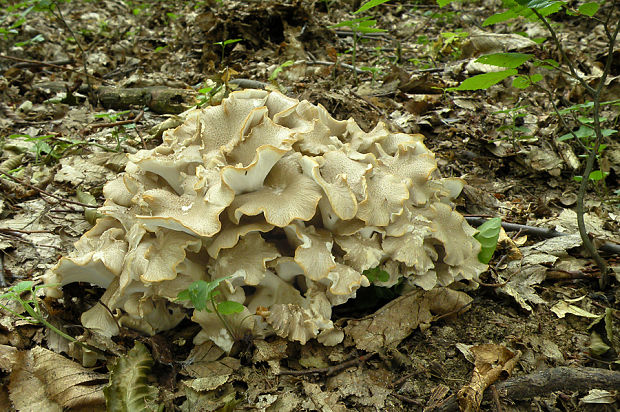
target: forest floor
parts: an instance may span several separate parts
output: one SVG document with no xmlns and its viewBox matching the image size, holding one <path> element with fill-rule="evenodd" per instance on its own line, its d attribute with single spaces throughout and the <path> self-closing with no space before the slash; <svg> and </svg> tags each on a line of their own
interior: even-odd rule
<svg viewBox="0 0 620 412">
<path fill-rule="evenodd" d="M 572 235 L 546 239 L 526 231 L 508 231 L 477 288 L 466 291 L 474 300 L 459 316 L 436 316 L 391 346 L 372 352 L 361 351 L 350 337 L 333 348 L 312 341 L 302 345 L 274 337 L 263 341 L 248 339 L 236 353 L 212 352 L 192 368 L 186 367 L 197 327 L 187 320 L 174 329 L 149 337 L 127 330 L 114 339 L 115 347 L 72 382 L 83 359 L 69 360 L 70 347 L 49 330 L 3 311 L 0 323 L 0 410 L 103 410 L 103 386 L 114 359 L 142 341 L 154 359 L 147 383 L 158 392 L 157 403 L 167 410 L 371 411 L 455 410 L 454 396 L 476 376 L 513 361 L 512 366 L 491 380 L 482 410 L 547 411 L 620 410 L 618 380 L 597 381 L 596 371 L 620 371 L 620 259 L 617 249 L 601 253 L 611 267 L 609 285 L 599 290 L 599 270 L 581 246 L 575 214 L 578 184 L 573 178 L 583 173 L 584 150 L 577 139 L 559 139 L 571 130 L 580 130 L 576 116 L 568 115 L 564 126 L 554 114 L 553 103 L 562 109 L 589 101 L 583 88 L 564 72 L 528 65 L 521 73 L 543 73 L 543 84 L 552 93 L 512 87 L 510 78 L 483 91 L 443 91 L 484 70 L 473 61 L 482 54 L 511 51 L 534 54 L 538 59 L 562 59 L 543 26 L 524 19 L 483 27 L 484 19 L 503 10 L 499 1 L 457 2 L 440 9 L 433 1 L 389 2 L 365 12 L 383 31 L 363 35 L 356 47 L 356 76 L 350 66 L 354 42 L 350 28 L 330 26 L 355 17 L 353 1 L 250 1 L 160 2 L 108 0 L 94 1 L 75 0 L 48 11 L 27 8 L 47 2 L 2 2 L 0 25 L 0 170 L 7 172 L 0 177 L 0 281 L 5 290 L 23 280 L 37 280 L 73 248 L 73 243 L 91 226 L 83 208 L 66 200 L 101 205 L 103 184 L 124 170 L 125 154 L 160 145 L 162 136 L 151 129 L 198 102 L 217 104 L 222 88 L 264 87 L 323 106 L 337 119 L 354 118 L 365 131 L 382 121 L 395 131 L 423 134 L 443 176 L 463 177 L 467 183 L 458 202 L 458 210 L 469 217 L 501 217 L 502 221 L 554 230 Z M 620 86 L 620 51 L 615 51 L 601 101 L 617 101 L 601 107 L 607 133 L 595 169 L 604 173 L 590 185 L 585 200 L 587 230 L 598 244 L 618 242 L 620 230 L 620 143 L 618 137 Z M 589 84 L 596 85 L 609 52 L 601 22 L 561 12 L 550 18 L 568 55 Z M 64 306 L 45 299 L 49 320 L 75 337 L 83 333 L 78 316 L 103 293 L 95 287 L 71 285 L 65 288 Z M 335 309 L 334 323 L 370 316 L 391 299 L 374 292 Z M 36 362 L 67 370 L 63 378 L 39 375 Z M 501 385 L 508 378 L 539 377 L 536 383 Z M 57 386 L 59 378 L 72 395 L 68 399 Z M 126 89 L 138 89 L 144 94 L 129 96 Z M 592 119 L 586 107 L 578 116 Z M 19 313 L 14 301 L 3 303 Z M 545 39 L 540 45 L 526 39 Z"/>
</svg>

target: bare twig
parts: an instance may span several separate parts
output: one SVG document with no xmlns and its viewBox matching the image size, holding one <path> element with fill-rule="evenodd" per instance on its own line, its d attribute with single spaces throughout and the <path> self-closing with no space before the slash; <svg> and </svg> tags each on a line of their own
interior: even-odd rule
<svg viewBox="0 0 620 412">
<path fill-rule="evenodd" d="M 404 402 L 407 403 L 421 406 L 424 403 L 421 401 L 392 391 L 391 395 Z"/>
<path fill-rule="evenodd" d="M 502 227 L 507 231 L 516 231 L 520 230 L 529 235 L 545 238 L 550 238 L 570 235 L 570 233 L 559 232 L 552 229 L 543 228 L 526 225 L 511 223 L 502 221 Z M 620 254 L 620 245 L 611 242 L 607 242 L 598 248 L 602 251 L 609 253 Z M 465 218 L 470 225 L 479 226 L 488 219 L 476 216 L 466 216 Z"/>
<path fill-rule="evenodd" d="M 599 285 L 601 289 L 605 288 L 608 282 L 608 267 L 606 262 L 599 254 L 588 235 L 585 225 L 584 216 L 584 200 L 585 194 L 589 181 L 589 177 L 594 167 L 594 163 L 598 154 L 600 145 L 603 140 L 600 121 L 600 96 L 607 77 L 610 71 L 613 60 L 613 53 L 617 36 L 620 29 L 620 19 L 618 19 L 613 33 L 609 31 L 609 24 L 616 8 L 614 1 L 614 6 L 610 7 L 610 11 L 605 20 L 604 29 L 608 39 L 608 54 L 605 66 L 596 88 L 591 87 L 577 72 L 572 61 L 568 59 L 563 47 L 554 30 L 546 18 L 539 13 L 537 9 L 533 8 L 531 9 L 550 33 L 554 43 L 558 49 L 564 62 L 568 67 L 574 79 L 580 83 L 592 98 L 594 106 L 593 118 L 596 137 L 593 147 L 585 149 L 588 155 L 585 170 L 579 188 L 577 200 L 577 221 L 580 235 L 584 246 L 596 263 L 601 273 L 599 280 Z"/>
<path fill-rule="evenodd" d="M 352 65 L 344 63 L 337 63 L 325 61 L 316 61 L 308 60 L 303 63 L 305 63 L 309 65 L 319 65 L 332 66 L 336 65 L 344 68 L 350 70 L 355 70 L 355 72 L 360 74 L 367 73 L 366 71 L 360 69 L 355 67 Z"/>
<path fill-rule="evenodd" d="M 140 121 L 144 114 L 144 110 L 141 110 L 134 118 L 113 122 L 94 123 L 86 126 L 85 128 L 80 131 L 80 135 L 84 135 L 90 130 L 102 128 L 113 127 L 129 124 L 136 123 Z"/>
<path fill-rule="evenodd" d="M 0 170 L 0 174 L 1 174 L 19 184 L 34 190 L 44 195 L 54 198 L 63 203 L 73 204 L 87 208 L 97 208 L 97 205 L 91 205 L 75 201 L 69 200 L 53 194 L 46 191 L 12 176 L 4 171 Z"/>
<path fill-rule="evenodd" d="M 12 56 L 0 54 L 0 58 L 2 58 L 15 61 L 20 62 L 31 65 L 35 65 L 51 67 L 57 69 L 71 72 L 91 78 L 95 80 L 101 81 L 103 80 L 93 75 L 87 73 L 83 73 L 80 71 L 70 68 L 62 66 L 52 63 L 20 58 Z"/>
<path fill-rule="evenodd" d="M 332 375 L 350 367 L 356 366 L 366 361 L 377 353 L 368 353 L 370 354 L 363 355 L 333 366 L 322 368 L 318 368 L 302 370 L 286 370 L 280 371 L 279 375 L 303 376 L 304 375 L 318 374 L 328 376 Z"/>
<path fill-rule="evenodd" d="M 96 98 L 92 84 L 90 82 L 90 76 L 88 75 L 87 64 L 87 54 L 77 36 L 72 29 L 65 20 L 61 10 L 57 1 L 54 0 L 54 4 L 56 8 L 59 18 L 71 34 L 75 41 L 82 54 L 82 64 L 84 72 L 86 75 L 86 79 L 89 90 L 89 96 L 91 100 L 92 98 L 91 104 L 96 104 Z M 50 6 L 50 13 L 54 14 L 53 8 Z"/>
</svg>

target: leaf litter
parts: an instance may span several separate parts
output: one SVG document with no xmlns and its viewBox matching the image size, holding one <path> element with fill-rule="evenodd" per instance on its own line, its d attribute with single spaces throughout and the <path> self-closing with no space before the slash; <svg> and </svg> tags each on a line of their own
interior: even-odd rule
<svg viewBox="0 0 620 412">
<path fill-rule="evenodd" d="M 156 145 L 160 135 L 149 135 L 149 130 L 167 120 L 179 124 L 172 104 L 167 116 L 150 104 L 136 127 L 112 126 L 82 134 L 86 127 L 103 121 L 94 115 L 108 109 L 111 115 L 129 108 L 135 117 L 143 107 L 124 103 L 122 90 L 157 86 L 184 91 L 181 103 L 198 96 L 202 84 L 223 84 L 220 42 L 229 39 L 245 39 L 224 48 L 224 60 L 237 79 L 248 79 L 324 106 L 338 119 L 355 118 L 366 130 L 381 118 L 395 130 L 424 133 L 444 176 L 464 176 L 467 182 L 460 209 L 466 213 L 501 216 L 503 220 L 551 228 L 571 235 L 545 240 L 521 236 L 501 243 L 491 263 L 494 269 L 477 289 L 465 284 L 458 290 L 413 291 L 366 307 L 354 301 L 334 321 L 344 326 L 345 343 L 331 349 L 311 342 L 303 346 L 276 338 L 239 342 L 229 356 L 212 346 L 191 346 L 192 328 L 187 324 L 165 334 L 163 342 L 143 336 L 146 352 L 160 351 L 149 371 L 148 387 L 157 392 L 157 403 L 169 410 L 219 410 L 253 407 L 263 410 L 418 410 L 438 404 L 466 387 L 474 372 L 463 347 L 491 348 L 501 363 L 510 358 L 502 355 L 523 352 L 512 374 L 527 374 L 539 369 L 568 365 L 603 367 L 617 361 L 620 299 L 617 284 L 605 292 L 595 291 L 594 268 L 583 253 L 575 225 L 574 200 L 575 142 L 555 142 L 560 130 L 546 95 L 534 93 L 527 97 L 530 112 L 523 120 L 529 137 L 514 142 L 502 128 L 511 121 L 509 114 L 497 115 L 519 99 L 514 88 L 496 86 L 485 93 L 444 95 L 436 88 L 455 86 L 469 75 L 494 70 L 473 62 L 482 54 L 512 50 L 531 54 L 536 46 L 522 35 L 481 30 L 465 23 L 478 15 L 490 15 L 490 5 L 408 8 L 399 3 L 383 5 L 377 22 L 388 34 L 366 37 L 359 45 L 359 65 L 380 68 L 376 74 L 360 74 L 360 85 L 355 88 L 351 71 L 342 65 L 352 44 L 350 33 L 336 32 L 326 27 L 350 18 L 353 10 L 346 2 L 262 3 L 231 1 L 173 5 L 102 1 L 58 3 L 89 52 L 84 57 L 65 26 L 41 12 L 28 15 L 28 28 L 2 41 L 2 54 L 42 62 L 58 62 L 69 70 L 2 59 L 0 126 L 3 138 L 1 162 L 21 156 L 15 176 L 63 199 L 74 200 L 77 187 L 101 200 L 101 186 L 124 169 L 124 154 Z M 103 389 L 111 371 L 124 366 L 112 356 L 98 358 L 93 371 L 80 365 L 86 358 L 38 332 L 38 327 L 10 318 L 5 310 L 0 325 L 0 366 L 4 372 L 0 408 L 22 410 L 102 407 Z M 2 283 L 9 286 L 23 279 L 39 279 L 89 226 L 82 207 L 58 201 L 1 177 L 0 236 Z M 587 230 L 601 241 L 619 242 L 620 214 L 611 194 L 618 189 L 620 147 L 615 138 L 603 153 L 600 161 L 612 173 L 606 187 L 598 186 L 587 197 Z M 600 74 L 600 59 L 605 53 L 602 31 L 579 28 L 566 34 L 588 80 Z M 46 309 L 55 324 L 78 324 L 80 314 L 98 301 L 102 291 L 87 287 L 65 289 L 65 306 L 45 299 Z M 518 400 L 513 410 L 530 410 L 544 403 L 568 410 L 580 410 L 578 403 L 618 403 L 605 391 L 592 390 L 563 399 L 548 393 L 543 400 Z M 91 82 L 110 87 L 105 106 L 93 110 L 79 62 L 84 58 Z M 310 371 L 347 362 L 369 353 L 378 354 L 328 377 L 317 373 L 299 377 L 280 374 L 285 370 Z M 570 103 L 581 103 L 582 88 L 570 84 L 564 74 L 550 73 L 550 82 Z M 84 334 L 84 339 L 101 349 L 130 351 L 137 336 L 128 331 L 113 343 Z M 604 90 L 604 100 L 618 99 L 620 82 L 616 71 Z M 532 38 L 547 35 L 523 21 L 520 28 Z M 46 40 L 15 47 L 14 42 L 32 39 L 39 32 Z M 283 62 L 294 61 L 271 81 L 269 77 Z M 612 106 L 604 106 L 603 116 L 618 119 Z M 444 36 L 465 26 L 469 36 Z M 620 260 L 609 256 L 620 282 Z M 77 356 L 75 362 L 42 346 Z M 606 316 L 603 328 L 588 322 Z"/>
</svg>

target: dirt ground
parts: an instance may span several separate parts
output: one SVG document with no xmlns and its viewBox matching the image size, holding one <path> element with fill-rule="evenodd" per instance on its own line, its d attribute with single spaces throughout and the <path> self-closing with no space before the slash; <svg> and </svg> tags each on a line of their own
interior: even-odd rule
<svg viewBox="0 0 620 412">
<path fill-rule="evenodd" d="M 42 1 L 3 2 L 0 23 L 0 170 L 7 172 L 0 177 L 0 280 L 5 289 L 23 280 L 37 280 L 73 248 L 73 243 L 91 226 L 94 211 L 66 201 L 102 205 L 102 185 L 124 171 L 125 154 L 160 145 L 162 135 L 153 128 L 197 103 L 218 104 L 224 89 L 265 88 L 324 106 L 336 119 L 354 118 L 366 131 L 382 120 L 394 131 L 423 134 L 443 176 L 463 177 L 467 183 L 458 201 L 458 211 L 469 217 L 501 217 L 503 221 L 524 225 L 522 232 L 507 230 L 480 284 L 455 286 L 473 299 L 470 304 L 417 321 L 403 338 L 376 350 L 368 350 L 346 331 L 356 320 L 382 317 L 381 307 L 398 298 L 395 292 L 373 289 L 337 308 L 332 320 L 348 334 L 342 344 L 327 348 L 312 340 L 305 345 L 274 337 L 259 341 L 246 336 L 229 355 L 211 348 L 193 348 L 192 339 L 200 328 L 188 319 L 172 330 L 148 337 L 127 329 L 99 347 L 107 352 L 85 371 L 95 374 L 71 385 L 93 392 L 89 401 L 69 402 L 36 369 L 42 353 L 58 365 L 75 351 L 48 329 L 15 317 L 5 310 L 0 324 L 0 410 L 104 410 L 103 386 L 117 358 L 142 341 L 153 359 L 147 382 L 156 392 L 156 404 L 170 411 L 297 410 L 418 411 L 455 410 L 454 396 L 477 376 L 487 376 L 494 367 L 504 368 L 490 383 L 481 410 L 522 411 L 612 411 L 620 409 L 620 381 L 612 376 L 598 382 L 595 369 L 618 373 L 620 344 L 620 143 L 618 137 L 620 86 L 620 52 L 615 50 L 601 101 L 617 101 L 601 108 L 607 133 L 596 166 L 605 176 L 591 184 L 585 198 L 586 226 L 597 245 L 613 245 L 601 253 L 611 267 L 608 287 L 599 290 L 599 270 L 580 244 L 575 214 L 578 185 L 573 178 L 583 173 L 584 149 L 577 140 L 558 138 L 579 127 L 577 116 L 567 115 L 565 125 L 554 114 L 554 105 L 561 109 L 589 101 L 583 87 L 561 71 L 529 65 L 520 73 L 542 73 L 550 95 L 536 88 L 516 89 L 509 79 L 483 91 L 444 91 L 482 70 L 473 64 L 479 55 L 500 51 L 531 53 L 538 59 L 563 60 L 544 27 L 525 19 L 483 27 L 484 19 L 504 10 L 499 1 L 456 2 L 440 9 L 434 1 L 388 2 L 362 14 L 373 17 L 381 31 L 363 35 L 356 47 L 356 76 L 350 65 L 354 37 L 348 27 L 329 27 L 354 17 L 355 1 L 238 1 L 170 2 L 73 0 L 47 12 Z M 604 30 L 598 21 L 561 12 L 550 19 L 567 53 L 589 85 L 596 85 L 609 54 Z M 63 301 L 44 298 L 49 321 L 94 345 L 80 325 L 80 314 L 94 304 L 104 291 L 84 284 L 65 286 Z M 574 236 L 540 237 L 527 230 L 530 226 L 551 229 Z M 501 381 L 537 375 L 543 373 L 537 382 L 513 387 Z M 582 375 L 543 374 L 566 366 Z M 27 385 L 43 388 L 34 402 Z M 598 13 L 602 16 L 618 4 L 608 2 Z M 547 38 L 540 46 L 520 39 Z M 4 302 L 16 312 L 20 307 Z M 189 358 L 203 360 L 190 365 Z"/>
</svg>

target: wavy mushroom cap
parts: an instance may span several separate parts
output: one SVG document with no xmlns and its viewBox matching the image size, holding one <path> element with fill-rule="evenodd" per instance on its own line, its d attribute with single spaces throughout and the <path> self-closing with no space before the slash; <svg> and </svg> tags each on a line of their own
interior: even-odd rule
<svg viewBox="0 0 620 412">
<path fill-rule="evenodd" d="M 210 340 L 228 352 L 237 338 L 250 331 L 257 336 L 274 334 L 303 343 L 313 338 L 328 346 L 341 342 L 345 334 L 331 322 L 332 307 L 355 297 L 358 289 L 371 285 L 363 271 L 377 267 L 389 273 L 389 280 L 375 283 L 388 287 L 401 282 L 428 290 L 461 279 L 475 279 L 487 267 L 476 260 L 480 245 L 473 237 L 474 231 L 452 207 L 465 182 L 458 178 L 439 178 L 434 155 L 423 143 L 423 136 L 392 132 L 382 123 L 365 133 L 353 119 L 336 120 L 321 106 L 259 89 L 234 92 L 219 105 L 184 112 L 185 123 L 164 132 L 162 145 L 130 156 L 123 175 L 104 186 L 105 205 L 99 211 L 105 216 L 77 242 L 75 251 L 63 258 L 46 276 L 46 282 L 88 282 L 107 288 L 100 300 L 109 310 L 98 304 L 82 315 L 83 325 L 109 337 L 120 333 L 119 325 L 152 334 L 175 327 L 185 317 L 191 301 L 177 301 L 178 294 L 197 281 L 221 280 L 216 301 L 230 300 L 244 305 L 243 313 L 225 315 L 233 334 L 222 323 L 219 314 L 195 311 L 191 319 L 203 327 L 194 340 L 195 345 Z"/>
</svg>

